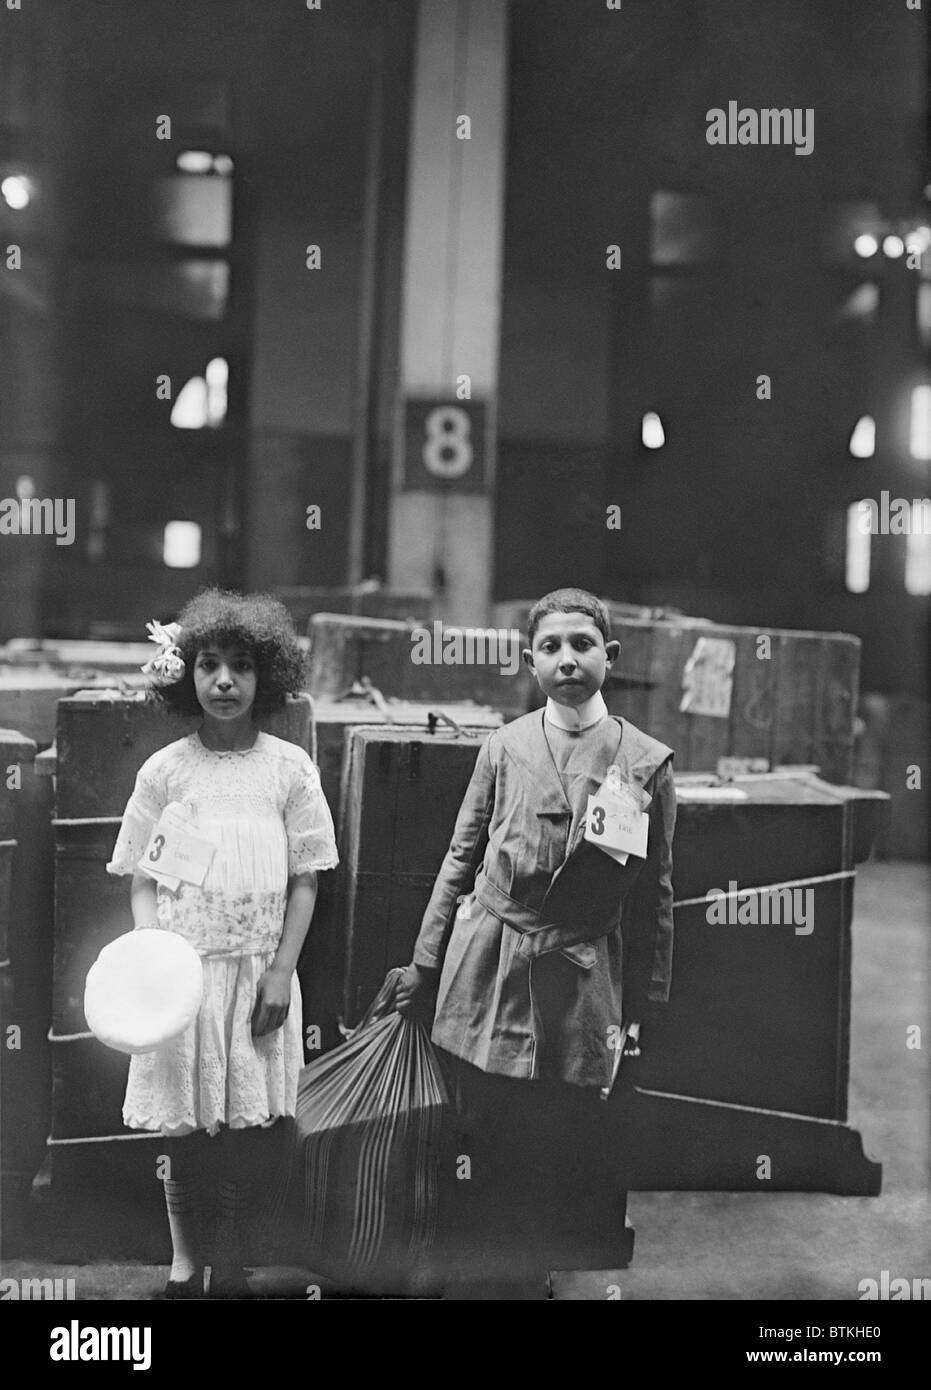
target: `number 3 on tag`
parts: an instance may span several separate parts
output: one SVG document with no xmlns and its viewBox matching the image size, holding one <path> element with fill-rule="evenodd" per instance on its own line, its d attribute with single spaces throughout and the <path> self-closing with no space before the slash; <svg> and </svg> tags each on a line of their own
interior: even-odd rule
<svg viewBox="0 0 931 1390">
<path fill-rule="evenodd" d="M 649 823 L 649 816 L 644 812 L 636 809 L 627 801 L 599 795 L 590 795 L 588 805 L 585 838 L 613 856 L 616 851 L 642 858 L 646 858 Z"/>
</svg>

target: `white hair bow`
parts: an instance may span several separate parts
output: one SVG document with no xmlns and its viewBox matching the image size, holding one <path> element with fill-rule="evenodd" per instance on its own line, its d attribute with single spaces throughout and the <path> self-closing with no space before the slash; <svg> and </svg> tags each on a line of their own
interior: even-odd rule
<svg viewBox="0 0 931 1390">
<path fill-rule="evenodd" d="M 143 673 L 152 677 L 156 684 L 163 685 L 174 684 L 182 678 L 186 668 L 181 652 L 176 644 L 181 632 L 180 624 L 174 623 L 164 625 L 154 620 L 147 623 L 148 640 L 158 644 L 159 650 L 148 663 L 141 668 Z"/>
</svg>

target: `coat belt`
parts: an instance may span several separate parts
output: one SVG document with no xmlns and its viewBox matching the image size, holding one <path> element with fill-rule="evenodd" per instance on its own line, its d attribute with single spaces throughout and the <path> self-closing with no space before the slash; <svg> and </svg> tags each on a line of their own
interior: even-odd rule
<svg viewBox="0 0 931 1390">
<path fill-rule="evenodd" d="M 618 919 L 615 911 L 606 922 L 600 923 L 585 919 L 583 911 L 574 908 L 570 922 L 542 918 L 540 912 L 514 899 L 481 873 L 474 888 L 475 899 L 506 926 L 520 933 L 522 937 L 517 950 L 524 956 L 533 957 L 598 939 L 607 935 L 616 927 Z"/>
</svg>

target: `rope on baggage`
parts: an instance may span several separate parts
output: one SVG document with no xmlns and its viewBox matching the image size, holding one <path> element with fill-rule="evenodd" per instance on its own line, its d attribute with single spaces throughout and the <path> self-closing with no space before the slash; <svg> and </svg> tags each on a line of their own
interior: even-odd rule
<svg viewBox="0 0 931 1390">
<path fill-rule="evenodd" d="M 715 892 L 713 901 L 718 902 L 752 893 L 760 894 L 776 892 L 786 888 L 804 887 L 842 880 L 855 878 L 855 870 L 843 870 L 829 874 L 759 886 L 749 886 L 729 892 Z M 705 896 L 673 901 L 673 909 L 697 905 L 706 906 L 712 900 Z"/>
<path fill-rule="evenodd" d="M 98 1143 L 110 1143 L 118 1141 L 150 1140 L 166 1138 L 159 1131 L 141 1133 L 108 1135 L 104 1136 L 91 1136 L 68 1138 L 55 1138 L 48 1136 L 45 1143 L 50 1146 L 59 1146 Z"/>
</svg>

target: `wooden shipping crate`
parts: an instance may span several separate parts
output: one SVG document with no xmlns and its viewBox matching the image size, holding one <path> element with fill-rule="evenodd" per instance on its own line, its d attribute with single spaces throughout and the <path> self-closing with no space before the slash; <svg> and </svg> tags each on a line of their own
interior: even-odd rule
<svg viewBox="0 0 931 1390">
<path fill-rule="evenodd" d="M 345 1010 L 348 1023 L 355 1023 L 371 1002 L 390 968 L 410 962 L 413 945 L 441 862 L 449 844 L 453 824 L 487 732 L 472 732 L 432 738 L 405 729 L 357 728 L 352 731 L 346 747 L 345 796 L 341 825 L 340 904 L 344 917 L 347 948 Z"/>
<path fill-rule="evenodd" d="M 345 748 L 353 728 L 384 728 L 403 727 L 414 736 L 445 738 L 450 726 L 436 715 L 440 712 L 460 726 L 471 731 L 496 727 L 503 721 L 498 713 L 475 705 L 433 705 L 389 700 L 384 710 L 367 701 L 357 699 L 340 702 L 315 701 L 316 761 L 320 772 L 323 791 L 337 827 L 337 839 L 341 856 L 345 855 L 345 838 L 340 829 L 340 817 L 345 791 L 342 783 Z M 299 969 L 304 1001 L 305 1025 L 316 1024 L 321 1030 L 321 1040 L 324 1050 L 340 1042 L 339 1023 L 343 1015 L 346 960 L 346 941 L 336 874 L 326 873 L 319 877 L 317 904 Z"/>
<path fill-rule="evenodd" d="M 0 667 L 0 725 L 18 730 L 22 735 L 35 740 L 40 747 L 47 747 L 55 737 L 58 701 L 82 689 L 93 686 L 102 691 L 113 684 L 113 676 L 83 672 L 76 674 L 61 670 L 35 669 L 13 666 Z"/>
<path fill-rule="evenodd" d="M 764 758 L 771 770 L 781 765 L 814 764 L 828 781 L 844 783 L 852 779 L 856 707 L 859 677 L 860 639 L 846 634 L 730 626 L 681 615 L 655 616 L 656 610 L 635 611 L 609 602 L 612 635 L 620 644 L 620 654 L 602 689 L 610 712 L 622 715 L 675 750 L 677 770 L 715 770 L 720 757 Z M 530 701 L 532 708 L 543 704 L 542 692 L 534 685 Z M 515 607 L 514 618 L 526 628 L 526 613 Z"/>
<path fill-rule="evenodd" d="M 49 1120 L 50 1087 L 48 1031 L 51 976 L 52 881 L 51 788 L 48 779 L 36 775 L 36 743 L 16 731 L 0 730 L 0 1033 L 3 1043 L 0 1053 L 0 1198 L 3 1204 L 0 1226 L 13 1241 L 25 1223 L 30 1185 L 44 1157 Z"/>
<path fill-rule="evenodd" d="M 322 698 L 314 703 L 314 720 L 316 743 L 316 761 L 320 772 L 323 789 L 335 821 L 338 821 L 344 789 L 341 782 L 348 732 L 356 727 L 401 727 L 421 731 L 424 735 L 442 737 L 450 731 L 450 720 L 461 728 L 472 730 L 499 727 L 503 721 L 501 714 L 487 707 L 472 703 L 458 703 L 388 700 L 382 708 L 366 700 L 332 701 Z"/>
<path fill-rule="evenodd" d="M 298 632 L 307 633 L 312 617 L 318 613 L 339 614 L 417 622 L 426 622 L 432 617 L 433 597 L 429 590 L 403 592 L 381 587 L 362 585 L 352 587 L 281 586 L 273 591 L 288 610 Z"/>
<path fill-rule="evenodd" d="M 151 658 L 156 648 L 147 641 L 123 642 L 111 641 L 18 638 L 12 639 L 0 648 L 0 668 L 8 666 L 46 669 L 63 672 L 69 676 L 85 677 L 89 674 L 104 673 L 119 674 L 129 678 L 137 677 L 140 686 L 146 681 L 141 669 Z"/>
<path fill-rule="evenodd" d="M 445 704 L 472 701 L 487 704 L 513 718 L 526 711 L 534 681 L 520 659 L 519 633 L 432 623 L 420 624 L 320 613 L 312 619 L 310 627 L 310 692 L 315 698 L 338 699 L 365 677 L 385 696 L 411 701 L 438 701 Z"/>
<path fill-rule="evenodd" d="M 127 877 L 108 874 L 105 867 L 112 855 L 119 828 L 120 816 L 55 823 L 55 918 L 52 987 L 52 1030 L 54 1036 L 71 1036 L 87 1031 L 83 1003 L 86 975 L 104 946 L 133 928 Z"/>
<path fill-rule="evenodd" d="M 73 1039 L 59 1039 L 52 1047 L 51 1141 L 94 1139 L 119 1136 L 131 1133 L 122 1122 L 122 1107 L 130 1060 L 129 1056 L 107 1047 L 92 1036 Z"/>
<path fill-rule="evenodd" d="M 199 726 L 199 717 L 181 719 L 141 695 L 126 696 L 111 690 L 82 692 L 60 701 L 57 721 L 56 812 L 59 819 L 122 815 L 141 764 L 160 748 L 193 732 Z M 313 743 L 312 703 L 306 694 L 290 698 L 280 712 L 259 721 L 260 727 L 311 752 Z"/>
<path fill-rule="evenodd" d="M 703 1153 L 704 1177 L 684 1161 L 702 1132 L 755 1133 L 749 1117 L 766 1118 L 761 1133 L 781 1132 L 794 1157 L 785 1166 L 787 1187 L 874 1192 L 879 1168 L 863 1159 L 858 1136 L 845 1125 L 849 1058 L 850 932 L 855 864 L 866 857 L 888 809 L 886 796 L 825 783 L 810 775 L 771 774 L 716 786 L 714 777 L 680 779 L 681 796 L 674 844 L 675 944 L 671 1001 L 649 1009 L 649 1046 L 632 1077 L 651 1097 L 653 1131 L 642 1139 L 652 1164 L 640 1165 L 659 1188 L 688 1185 L 726 1187 L 734 1181 L 732 1161 Z M 402 731 L 357 730 L 349 742 L 343 829 L 343 877 L 347 940 L 346 1008 L 350 1022 L 357 1018 L 390 967 L 408 962 L 477 752 L 470 740 L 429 747 Z M 741 902 L 776 903 L 771 922 L 710 922 L 708 892 L 715 888 Z M 755 1177 L 749 1169 L 738 1186 L 754 1187 Z M 740 897 L 745 889 L 768 890 Z"/>
</svg>

